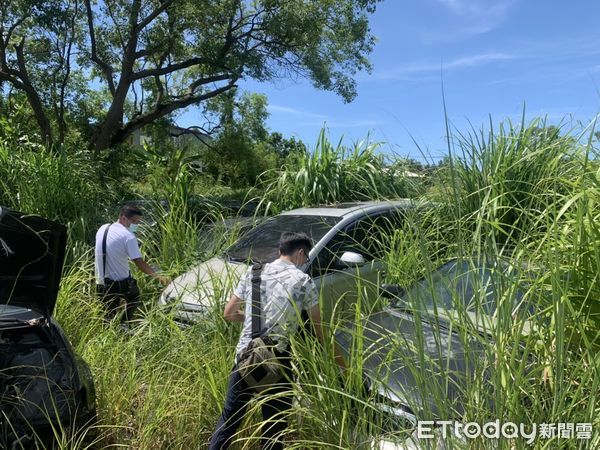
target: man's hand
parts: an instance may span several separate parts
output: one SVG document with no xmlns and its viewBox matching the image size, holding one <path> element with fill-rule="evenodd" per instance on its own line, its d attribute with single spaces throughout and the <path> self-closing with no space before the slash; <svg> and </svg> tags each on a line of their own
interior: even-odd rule
<svg viewBox="0 0 600 450">
<path fill-rule="evenodd" d="M 172 280 L 169 276 L 163 275 L 155 274 L 154 278 L 156 279 L 164 286 L 168 285 Z"/>
<path fill-rule="evenodd" d="M 232 294 L 229 300 L 224 309 L 224 316 L 225 320 L 232 322 L 244 322 L 245 314 L 243 308 L 245 302 L 234 294 Z"/>
<path fill-rule="evenodd" d="M 159 281 L 163 285 L 167 285 L 172 281 L 170 277 L 165 275 L 160 275 L 149 265 L 141 258 L 133 259 L 133 261 L 140 270 L 144 273 L 151 276 Z"/>
</svg>

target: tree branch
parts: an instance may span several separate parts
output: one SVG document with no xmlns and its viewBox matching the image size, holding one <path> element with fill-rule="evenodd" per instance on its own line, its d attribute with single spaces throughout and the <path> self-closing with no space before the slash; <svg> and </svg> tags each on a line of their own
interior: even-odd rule
<svg viewBox="0 0 600 450">
<path fill-rule="evenodd" d="M 208 92 L 198 95 L 189 94 L 179 99 L 166 103 L 156 105 L 155 109 L 130 121 L 119 131 L 113 136 L 112 143 L 114 144 L 122 142 L 126 139 L 136 130 L 155 121 L 156 120 L 169 114 L 174 111 L 214 97 L 233 88 L 237 79 L 234 79 L 225 85 Z"/>
<path fill-rule="evenodd" d="M 39 95 L 30 80 L 27 72 L 23 48 L 25 43 L 25 37 L 22 37 L 20 43 L 15 46 L 15 50 L 19 69 L 19 77 L 22 83 L 22 88 L 25 92 L 40 128 L 43 140 L 47 144 L 52 144 L 52 130 L 50 122 L 44 110 L 43 104 Z"/>
<path fill-rule="evenodd" d="M 71 63 L 72 51 L 74 40 L 76 23 L 80 5 L 78 1 L 76 1 L 74 10 L 67 28 L 65 32 L 65 40 L 68 42 L 66 46 L 64 58 L 61 54 L 61 65 L 64 60 L 66 67 L 60 87 L 59 102 L 59 110 L 57 119 L 59 135 L 58 137 L 59 141 L 58 142 L 62 144 L 65 138 L 67 128 L 67 124 L 65 120 L 65 106 L 66 91 L 71 72 Z M 71 39 L 69 39 L 69 31 L 70 33 Z"/>
<path fill-rule="evenodd" d="M 188 95 L 193 95 L 195 90 L 200 86 L 203 85 L 220 81 L 225 81 L 223 80 L 232 79 L 234 83 L 238 78 L 234 77 L 230 74 L 222 74 L 213 76 L 201 78 L 195 81 L 189 86 L 188 91 Z"/>
<path fill-rule="evenodd" d="M 90 36 L 91 52 L 91 60 L 99 66 L 104 74 L 110 91 L 112 96 L 115 97 L 115 87 L 113 77 L 113 68 L 99 57 L 97 51 L 97 46 L 96 42 L 92 8 L 89 0 L 84 0 L 87 14 L 88 27 Z"/>
<path fill-rule="evenodd" d="M 14 23 L 9 29 L 7 33 L 5 44 L 8 45 L 10 41 L 11 36 L 15 29 L 23 23 L 29 16 L 26 15 L 21 18 Z"/>
<path fill-rule="evenodd" d="M 14 75 L 10 74 L 3 70 L 0 70 L 0 80 L 6 81 L 16 88 L 21 90 L 25 90 L 25 85 L 17 78 Z"/>
<path fill-rule="evenodd" d="M 132 74 L 131 78 L 133 81 L 148 77 L 165 75 L 173 72 L 208 62 L 205 58 L 196 57 L 175 64 L 171 64 L 164 67 L 157 67 L 153 69 L 141 70 Z"/>
<path fill-rule="evenodd" d="M 168 8 L 172 4 L 174 0 L 166 0 L 162 2 L 158 8 L 157 8 L 145 18 L 140 22 L 136 26 L 136 32 L 139 32 L 151 23 L 154 19 Z"/>
</svg>

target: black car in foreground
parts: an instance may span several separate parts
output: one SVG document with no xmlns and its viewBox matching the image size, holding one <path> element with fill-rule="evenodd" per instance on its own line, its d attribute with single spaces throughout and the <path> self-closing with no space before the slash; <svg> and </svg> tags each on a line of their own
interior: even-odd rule
<svg viewBox="0 0 600 450">
<path fill-rule="evenodd" d="M 394 285 L 381 285 L 381 294 L 389 299 L 389 306 L 364 318 L 360 325 L 354 324 L 336 337 L 348 357 L 358 356 L 380 409 L 386 413 L 392 426 L 405 429 L 415 427 L 418 420 L 461 420 L 470 401 L 471 408 L 476 400 L 483 410 L 493 410 L 495 385 L 494 373 L 497 351 L 496 341 L 502 337 L 505 351 L 509 348 L 507 341 L 515 350 L 515 355 L 527 364 L 532 362 L 532 354 L 527 352 L 522 342 L 540 322 L 539 305 L 532 305 L 526 294 L 528 284 L 526 271 L 507 261 L 482 257 L 471 257 L 450 260 L 407 289 Z M 379 448 L 407 449 L 416 444 L 413 440 L 412 444 L 387 445 Z"/>
<path fill-rule="evenodd" d="M 90 370 L 83 360 L 75 354 L 66 336 L 52 317 L 57 298 L 66 246 L 66 228 L 58 223 L 44 219 L 38 216 L 28 215 L 0 207 L 0 448 L 48 448 L 58 432 L 90 424 L 95 419 L 95 392 Z"/>
</svg>

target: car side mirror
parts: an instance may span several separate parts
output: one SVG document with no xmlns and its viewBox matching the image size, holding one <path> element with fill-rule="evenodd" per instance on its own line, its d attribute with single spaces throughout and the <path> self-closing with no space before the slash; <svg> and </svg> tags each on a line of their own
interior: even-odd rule
<svg viewBox="0 0 600 450">
<path fill-rule="evenodd" d="M 347 267 L 359 267 L 365 264 L 366 260 L 365 260 L 364 256 L 356 252 L 346 251 L 341 256 L 339 259 L 340 266 Z"/>
</svg>

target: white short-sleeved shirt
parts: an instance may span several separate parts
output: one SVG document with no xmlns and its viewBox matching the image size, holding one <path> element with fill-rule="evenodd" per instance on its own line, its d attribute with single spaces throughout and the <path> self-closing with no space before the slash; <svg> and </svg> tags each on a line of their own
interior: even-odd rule
<svg viewBox="0 0 600 450">
<path fill-rule="evenodd" d="M 265 265 L 261 274 L 261 294 L 262 314 L 261 329 L 267 328 L 270 330 L 269 335 L 274 337 L 277 341 L 277 348 L 282 351 L 286 348 L 290 336 L 297 331 L 301 311 L 310 309 L 318 303 L 318 292 L 313 280 L 292 263 L 278 259 Z M 252 269 L 251 267 L 235 289 L 233 294 L 245 301 L 245 317 L 242 332 L 236 348 L 237 356 L 245 349 L 252 338 Z"/>
<path fill-rule="evenodd" d="M 96 233 L 95 258 L 95 267 L 96 279 L 98 284 L 103 284 L 104 278 L 109 278 L 116 281 L 123 280 L 129 277 L 130 273 L 129 268 L 129 259 L 133 260 L 142 257 L 137 240 L 134 234 L 121 224 L 117 222 L 111 225 L 108 231 L 106 242 L 106 275 L 103 270 L 102 244 L 105 230 L 108 224 L 102 225 Z"/>
</svg>

